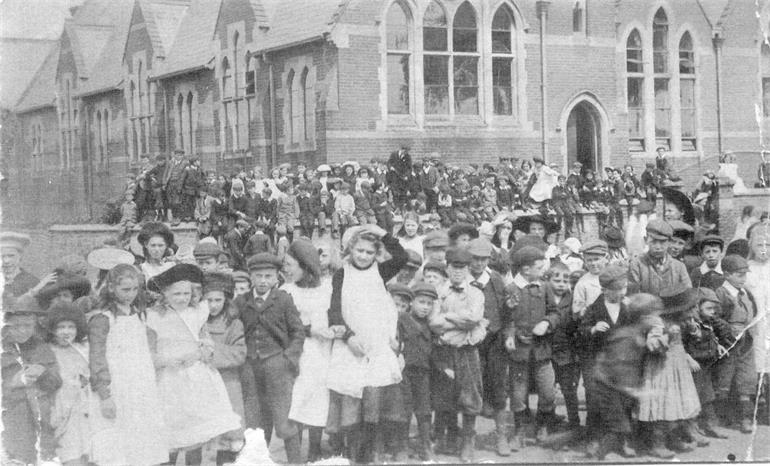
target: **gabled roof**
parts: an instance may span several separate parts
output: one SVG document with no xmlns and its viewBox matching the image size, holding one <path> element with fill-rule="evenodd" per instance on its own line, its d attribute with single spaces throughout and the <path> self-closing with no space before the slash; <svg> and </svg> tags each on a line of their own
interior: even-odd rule
<svg viewBox="0 0 770 466">
<path fill-rule="evenodd" d="M 78 95 L 81 96 L 92 95 L 98 93 L 119 88 L 123 80 L 123 60 L 124 46 L 126 42 L 130 25 L 130 17 L 127 16 L 118 24 L 111 28 L 113 31 L 106 43 L 97 59 L 93 68 L 94 72 L 91 73 L 87 81 L 80 85 Z"/>
<path fill-rule="evenodd" d="M 191 0 L 139 0 L 139 4 L 141 8 L 148 34 L 152 43 L 154 53 L 156 57 L 165 57 L 172 47 L 173 42 L 186 11 L 191 4 Z"/>
<path fill-rule="evenodd" d="M 341 12 L 349 0 L 260 0 L 268 17 L 269 28 L 262 38 L 256 38 L 258 50 L 263 51 L 294 45 L 320 38 L 331 31 Z"/>
<path fill-rule="evenodd" d="M 46 57 L 42 65 L 24 91 L 21 96 L 14 110 L 18 113 L 23 113 L 42 108 L 55 106 L 55 85 L 56 75 L 59 53 L 59 48 L 58 43 L 55 43 Z"/>
<path fill-rule="evenodd" d="M 250 0 L 251 5 L 255 18 L 258 27 L 265 28 L 269 28 L 269 19 L 267 13 L 261 0 Z"/>
<path fill-rule="evenodd" d="M 0 107 L 6 109 L 13 108 L 46 59 L 52 49 L 56 47 L 57 42 L 49 40 L 12 39 L 2 38 L 0 42 Z"/>
<path fill-rule="evenodd" d="M 716 27 L 722 23 L 727 12 L 728 5 L 731 0 L 697 0 L 707 20 L 712 27 Z"/>
<path fill-rule="evenodd" d="M 18 38 L 42 40 L 58 40 L 62 32 L 64 20 L 70 17 L 70 8 L 80 5 L 84 0 L 3 0 L 0 4 L 0 38 Z"/>
<path fill-rule="evenodd" d="M 212 41 L 222 0 L 192 0 L 191 4 L 184 15 L 173 43 L 163 65 L 153 72 L 153 78 L 162 78 L 202 68 L 210 65 L 215 55 Z"/>
</svg>

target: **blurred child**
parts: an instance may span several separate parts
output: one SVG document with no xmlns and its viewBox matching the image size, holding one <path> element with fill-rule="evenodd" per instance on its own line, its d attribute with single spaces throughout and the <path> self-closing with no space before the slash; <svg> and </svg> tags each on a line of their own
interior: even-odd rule
<svg viewBox="0 0 770 466">
<path fill-rule="evenodd" d="M 374 192 L 371 197 L 371 205 L 374 211 L 375 217 L 378 225 L 386 231 L 392 234 L 394 227 L 393 217 L 388 200 L 388 193 L 384 184 L 378 183 Z"/>
<path fill-rule="evenodd" d="M 294 191 L 294 185 L 289 181 L 279 186 L 284 195 L 278 199 L 277 208 L 277 225 L 285 228 L 289 241 L 293 238 L 294 226 L 299 218 L 300 212 L 297 197 Z"/>
<path fill-rule="evenodd" d="M 297 201 L 299 209 L 299 220 L 302 232 L 303 235 L 312 240 L 312 238 L 316 216 L 316 210 L 313 204 L 313 199 L 308 191 L 308 186 L 305 184 L 300 184 L 297 188 L 298 192 L 297 197 Z"/>
<path fill-rule="evenodd" d="M 497 194 L 498 204 L 500 208 L 509 211 L 513 210 L 514 198 L 514 193 L 510 185 L 509 180 L 507 176 L 502 176 L 498 178 L 498 183 Z"/>
<path fill-rule="evenodd" d="M 350 188 L 350 184 L 344 182 L 340 184 L 339 191 L 336 196 L 334 203 L 334 211 L 332 221 L 333 237 L 339 238 L 346 228 L 356 224 L 354 213 L 355 211 L 355 201 L 353 197 L 349 192 Z"/>
<path fill-rule="evenodd" d="M 439 192 L 437 200 L 437 212 L 441 218 L 441 225 L 446 228 L 455 222 L 456 218 L 453 211 L 453 199 L 448 183 L 441 183 L 439 186 Z"/>
<path fill-rule="evenodd" d="M 134 201 L 134 197 L 132 192 L 125 192 L 124 202 L 121 205 L 121 217 L 118 226 L 119 230 L 118 237 L 118 241 L 120 245 L 125 245 L 130 238 L 132 229 L 135 225 L 137 212 L 137 207 Z"/>
<path fill-rule="evenodd" d="M 264 252 L 269 252 L 271 249 L 271 240 L 265 232 L 265 225 L 263 221 L 257 221 L 254 225 L 254 232 L 248 239 L 243 251 L 246 258 L 252 257 L 253 255 Z"/>
<path fill-rule="evenodd" d="M 279 224 L 276 228 L 276 234 L 275 253 L 282 261 L 285 256 L 289 248 L 291 242 L 287 237 L 287 231 L 284 225 Z"/>
<path fill-rule="evenodd" d="M 403 217 L 403 223 L 397 234 L 399 241 L 403 248 L 415 251 L 421 256 L 423 256 L 423 228 L 419 216 L 414 212 L 406 212 Z"/>
<path fill-rule="evenodd" d="M 233 299 L 246 293 L 251 289 L 251 284 L 250 277 L 248 273 L 244 271 L 234 271 L 233 276 L 234 284 Z"/>
<path fill-rule="evenodd" d="M 372 205 L 372 195 L 371 184 L 367 179 L 360 181 L 360 190 L 356 192 L 354 197 L 355 209 L 355 216 L 361 225 L 372 223 L 371 224 L 377 223 Z M 362 168 L 361 171 L 366 170 Z"/>
<path fill-rule="evenodd" d="M 408 313 L 413 298 L 413 294 L 408 286 L 402 283 L 393 283 L 388 286 L 388 290 L 394 302 L 399 313 Z"/>
<path fill-rule="evenodd" d="M 549 312 L 556 312 L 560 317 L 559 323 L 554 330 L 552 345 L 552 362 L 554 369 L 556 381 L 559 385 L 565 401 L 569 426 L 573 430 L 581 425 L 578 410 L 577 388 L 580 376 L 580 366 L 576 354 L 572 349 L 578 344 L 577 337 L 577 320 L 572 317 L 571 307 L 572 297 L 569 278 L 571 270 L 564 264 L 556 261 L 546 273 L 546 306 Z"/>
<path fill-rule="evenodd" d="M 410 291 L 413 297 L 410 309 L 399 313 L 398 324 L 398 336 L 404 361 L 401 386 L 404 403 L 405 422 L 398 427 L 398 443 L 394 461 L 398 463 L 406 463 L 408 458 L 407 453 L 410 423 L 412 415 L 416 416 L 419 435 L 419 456 L 422 461 L 430 461 L 434 460 L 430 436 L 431 419 L 430 400 L 430 361 L 432 337 L 427 317 L 433 312 L 438 295 L 434 287 L 424 282 L 412 287 Z"/>
</svg>

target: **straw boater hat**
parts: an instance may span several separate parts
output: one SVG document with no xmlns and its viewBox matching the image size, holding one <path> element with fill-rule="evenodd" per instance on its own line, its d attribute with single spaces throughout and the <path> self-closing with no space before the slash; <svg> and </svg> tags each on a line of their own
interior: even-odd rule
<svg viewBox="0 0 770 466">
<path fill-rule="evenodd" d="M 29 246 L 30 242 L 30 237 L 25 234 L 7 231 L 0 233 L 0 248 L 13 248 L 21 252 L 22 252 Z"/>
<path fill-rule="evenodd" d="M 134 264 L 135 259 L 133 254 L 128 251 L 121 249 L 108 247 L 96 249 L 90 252 L 87 257 L 88 264 L 100 270 L 110 270 L 116 266 L 122 264 L 126 264 L 130 265 Z"/>
</svg>

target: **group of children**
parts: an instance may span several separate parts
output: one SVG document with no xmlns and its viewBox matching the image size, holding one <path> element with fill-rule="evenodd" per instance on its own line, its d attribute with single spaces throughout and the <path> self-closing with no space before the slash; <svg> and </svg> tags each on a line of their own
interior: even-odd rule
<svg viewBox="0 0 770 466">
<path fill-rule="evenodd" d="M 646 222 L 643 251 L 618 257 L 605 240 L 566 240 L 561 255 L 546 240 L 560 229 L 542 215 L 496 221 L 492 231 L 480 231 L 472 224 L 455 224 L 447 231 L 438 227 L 422 237 L 419 216 L 407 213 L 400 236 L 369 221 L 349 221 L 341 238 L 342 260 L 333 261 L 339 247 L 299 236 L 283 239 L 277 256 L 261 222 L 249 238 L 252 217 L 236 210 L 234 228 L 222 238 L 204 237 L 186 257 L 165 224 L 148 221 L 140 232 L 141 258 L 121 248 L 100 248 L 89 254 L 88 263 L 100 271 L 93 287 L 83 258 L 70 258 L 40 282 L 17 266 L 30 239 L 10 232 L 0 238 L 6 283 L 3 299 L 3 440 L 6 459 L 26 464 L 56 456 L 64 464 L 222 464 L 233 460 L 244 443 L 244 428 L 261 426 L 269 443 L 274 434 L 283 440 L 289 464 L 317 460 L 326 455 L 321 447 L 325 431 L 331 453 L 358 462 L 408 461 L 411 418 L 416 417 L 418 458 L 429 462 L 438 453 L 475 461 L 477 416 L 494 419 L 494 450 L 504 458 L 533 440 L 545 445 L 554 432 L 565 430 L 595 458 L 648 454 L 662 459 L 709 444 L 706 437 L 725 437 L 719 427 L 733 425 L 745 433 L 752 431 L 753 408 L 758 401 L 757 378 L 767 363 L 767 325 L 770 234 L 761 222 L 746 231 L 745 250 L 727 249 L 719 236 L 702 236 L 690 252 L 700 257 L 696 264 L 672 253 L 677 223 L 653 219 Z M 565 399 L 566 419 L 556 414 L 556 385 Z M 585 392 L 586 417 L 581 421 L 578 392 L 581 377 Z M 302 431 L 308 429 L 308 457 L 301 455 Z M 529 405 L 532 391 L 538 395 L 535 413 Z M 230 190 L 238 195 L 240 180 L 233 180 Z"/>
</svg>

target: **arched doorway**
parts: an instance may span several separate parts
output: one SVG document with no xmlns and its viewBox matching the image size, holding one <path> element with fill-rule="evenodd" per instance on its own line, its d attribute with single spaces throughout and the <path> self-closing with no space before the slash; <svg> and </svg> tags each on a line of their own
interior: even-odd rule
<svg viewBox="0 0 770 466">
<path fill-rule="evenodd" d="M 605 141 L 602 141 L 602 119 L 596 107 L 586 100 L 582 100 L 573 107 L 569 114 L 566 127 L 567 149 L 567 169 L 576 161 L 582 163 L 584 169 L 591 169 L 595 171 L 601 168 L 602 155 L 602 147 Z"/>
</svg>

